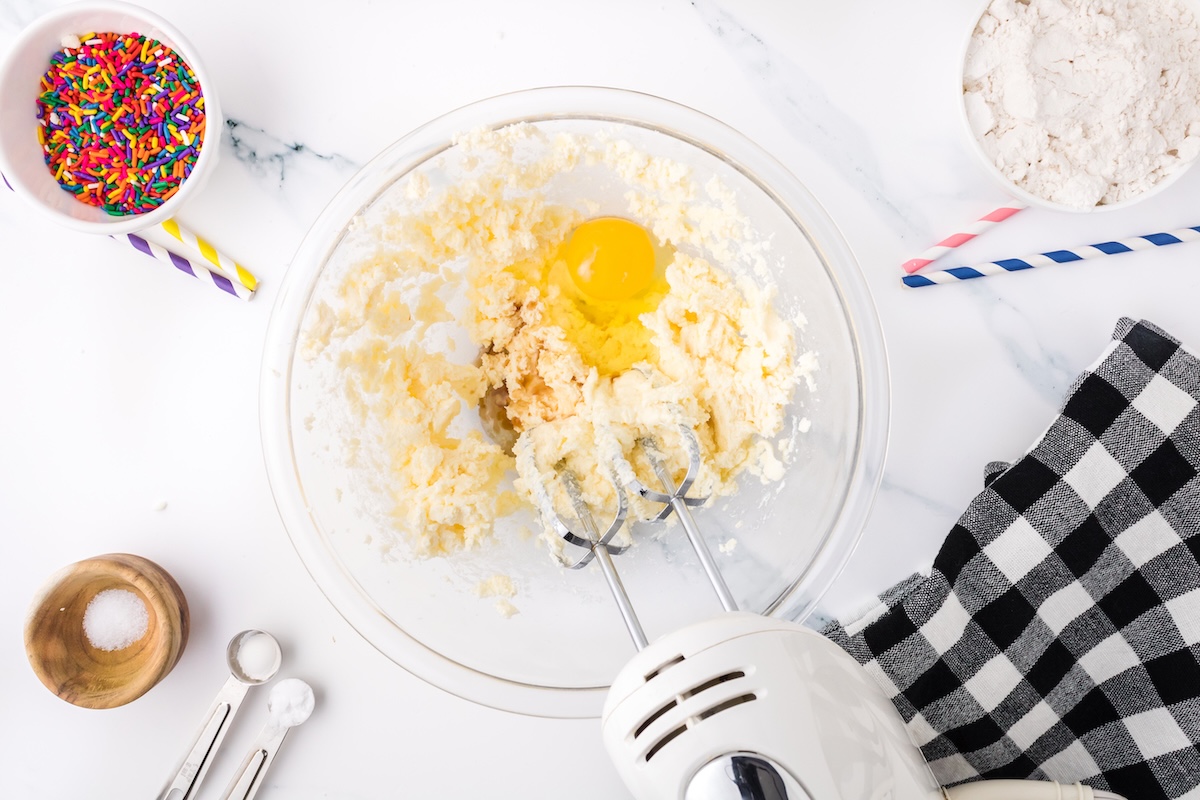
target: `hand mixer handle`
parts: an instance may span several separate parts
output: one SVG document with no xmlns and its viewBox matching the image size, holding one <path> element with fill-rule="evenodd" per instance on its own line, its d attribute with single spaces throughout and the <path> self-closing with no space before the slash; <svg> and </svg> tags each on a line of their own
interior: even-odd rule
<svg viewBox="0 0 1200 800">
<path fill-rule="evenodd" d="M 684 792 L 684 800 L 811 800 L 809 795 L 790 774 L 762 755 L 750 753 L 734 753 L 718 756 L 695 773 Z"/>
</svg>

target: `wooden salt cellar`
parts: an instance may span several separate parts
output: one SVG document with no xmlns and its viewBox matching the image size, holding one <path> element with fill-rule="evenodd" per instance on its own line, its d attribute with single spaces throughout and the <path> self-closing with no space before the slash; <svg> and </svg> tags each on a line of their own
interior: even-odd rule
<svg viewBox="0 0 1200 800">
<path fill-rule="evenodd" d="M 63 568 L 49 579 L 31 605 L 24 636 L 27 655 L 37 677 L 59 697 L 75 705 L 90 708 L 114 708 L 140 697 L 168 674 L 182 655 L 189 633 L 189 611 L 183 592 L 169 573 L 150 560 L 130 554 L 109 554 L 81 561 Z M 131 645 L 118 651 L 104 651 L 90 645 L 82 621 L 88 604 L 101 590 L 120 589 L 133 592 L 144 601 L 150 618 L 145 636 Z"/>
</svg>

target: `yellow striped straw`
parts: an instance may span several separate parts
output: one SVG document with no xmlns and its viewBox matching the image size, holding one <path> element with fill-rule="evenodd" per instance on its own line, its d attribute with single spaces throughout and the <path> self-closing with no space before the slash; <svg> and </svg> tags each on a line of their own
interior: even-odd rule
<svg viewBox="0 0 1200 800">
<path fill-rule="evenodd" d="M 160 224 L 162 229 L 195 251 L 214 267 L 252 292 L 257 288 L 258 281 L 253 274 L 229 257 L 219 251 L 208 241 L 181 225 L 175 219 L 169 219 Z"/>
</svg>

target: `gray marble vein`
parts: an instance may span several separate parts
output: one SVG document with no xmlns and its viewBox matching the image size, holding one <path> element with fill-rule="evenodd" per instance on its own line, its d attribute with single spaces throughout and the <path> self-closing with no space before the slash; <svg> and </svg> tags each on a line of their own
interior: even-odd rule
<svg viewBox="0 0 1200 800">
<path fill-rule="evenodd" d="M 691 0 L 691 4 L 713 34 L 745 70 L 758 78 L 755 84 L 761 87 L 767 99 L 767 106 L 793 135 L 813 148 L 854 187 L 870 200 L 891 228 L 901 234 L 910 234 L 914 228 L 923 230 L 928 227 L 923 220 L 913 220 L 913 209 L 902 209 L 889 198 L 874 149 L 861 125 L 833 102 L 821 84 L 796 63 L 745 26 L 727 10 L 712 0 Z"/>
<path fill-rule="evenodd" d="M 1039 336 L 1039 330 L 1044 324 L 1004 297 L 995 293 L 991 287 L 972 287 L 971 301 L 979 307 L 980 318 L 985 320 L 988 331 L 1007 355 L 1006 364 L 1043 400 L 1053 409 L 1058 409 L 1068 388 L 1082 368 L 1074 359 L 1047 344 L 1047 337 Z"/>
<path fill-rule="evenodd" d="M 961 509 L 939 500 L 897 480 L 895 475 L 886 471 L 881 480 L 879 494 L 889 493 L 897 495 L 914 504 L 924 510 L 939 517 L 955 519 L 959 515 Z M 982 488 L 982 463 L 980 469 L 980 488 Z"/>
<path fill-rule="evenodd" d="M 226 120 L 226 134 L 232 152 L 238 161 L 246 165 L 252 174 L 274 180 L 281 188 L 293 166 L 303 161 L 323 163 L 341 171 L 353 171 L 358 169 L 360 164 L 336 152 L 327 154 L 316 151 L 299 142 L 288 142 L 258 127 L 253 126 L 239 120 L 231 118 Z"/>
</svg>

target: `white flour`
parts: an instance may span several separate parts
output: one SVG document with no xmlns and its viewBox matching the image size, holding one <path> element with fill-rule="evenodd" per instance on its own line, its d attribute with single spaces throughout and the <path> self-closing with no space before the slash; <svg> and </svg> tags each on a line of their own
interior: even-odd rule
<svg viewBox="0 0 1200 800">
<path fill-rule="evenodd" d="M 1200 31 L 1190 7 L 1182 0 L 994 0 L 979 22 L 967 53 L 964 75 L 964 101 L 970 126 L 990 158 L 1008 179 L 1032 194 L 1065 206 L 1084 208 L 1115 203 L 1140 195 L 1200 155 Z"/>
</svg>

